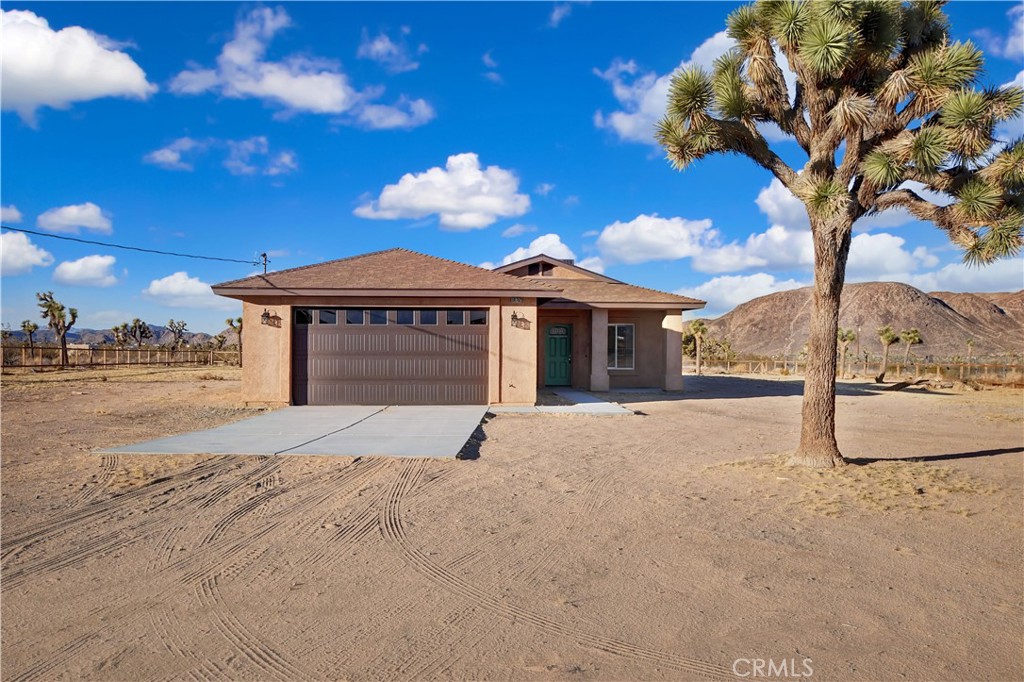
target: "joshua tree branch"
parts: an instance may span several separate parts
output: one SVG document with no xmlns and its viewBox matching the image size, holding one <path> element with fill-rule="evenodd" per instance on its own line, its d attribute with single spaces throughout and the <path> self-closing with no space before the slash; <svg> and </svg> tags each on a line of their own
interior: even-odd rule
<svg viewBox="0 0 1024 682">
<path fill-rule="evenodd" d="M 721 143 L 722 151 L 733 152 L 746 155 L 763 167 L 771 172 L 788 188 L 797 180 L 797 173 L 772 151 L 763 136 L 753 128 L 734 121 L 720 121 L 716 121 L 721 133 Z"/>
</svg>

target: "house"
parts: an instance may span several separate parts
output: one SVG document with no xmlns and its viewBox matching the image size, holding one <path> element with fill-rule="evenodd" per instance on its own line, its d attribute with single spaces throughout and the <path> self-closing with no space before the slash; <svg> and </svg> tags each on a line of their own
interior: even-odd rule
<svg viewBox="0 0 1024 682">
<path fill-rule="evenodd" d="M 596 391 L 628 387 L 656 387 L 670 391 L 681 390 L 681 312 L 704 307 L 702 301 L 627 284 L 544 254 L 489 270 L 399 248 L 377 252 L 215 284 L 214 293 L 243 301 L 244 344 L 242 394 L 248 404 L 535 404 L 538 387 L 567 386 Z"/>
</svg>

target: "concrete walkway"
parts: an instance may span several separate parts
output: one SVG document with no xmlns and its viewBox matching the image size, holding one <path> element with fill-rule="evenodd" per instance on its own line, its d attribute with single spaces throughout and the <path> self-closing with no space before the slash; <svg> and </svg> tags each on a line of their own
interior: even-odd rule
<svg viewBox="0 0 1024 682">
<path fill-rule="evenodd" d="M 484 406 L 304 406 L 286 408 L 216 428 L 104 450 L 103 453 L 135 454 L 208 454 L 433 457 L 455 457 L 478 427 L 488 408 Z"/>
<path fill-rule="evenodd" d="M 567 388 L 549 389 L 554 394 L 574 404 L 568 405 L 546 406 L 491 406 L 490 411 L 495 414 L 506 413 L 538 413 L 604 415 L 623 416 L 634 414 L 633 411 L 614 403 L 609 402 L 589 393 L 579 390 Z"/>
</svg>

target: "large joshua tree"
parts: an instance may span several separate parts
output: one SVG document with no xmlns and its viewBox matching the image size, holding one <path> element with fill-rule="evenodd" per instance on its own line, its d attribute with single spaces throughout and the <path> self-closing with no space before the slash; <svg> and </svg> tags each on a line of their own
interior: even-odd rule
<svg viewBox="0 0 1024 682">
<path fill-rule="evenodd" d="M 971 44 L 950 41 L 948 20 L 939 1 L 790 0 L 742 6 L 728 17 L 728 32 L 737 46 L 715 62 L 712 74 L 696 67 L 680 71 L 672 79 L 666 114 L 656 135 L 677 170 L 716 152 L 745 155 L 770 172 L 804 204 L 810 219 L 814 256 L 814 291 L 800 443 L 791 463 L 828 467 L 844 463 L 835 439 L 835 385 L 838 314 L 853 224 L 860 217 L 893 208 L 905 209 L 918 219 L 931 222 L 963 249 L 965 262 L 979 265 L 1019 252 L 1022 242 L 1024 167 L 1024 142 L 1017 140 L 994 152 L 994 126 L 1020 114 L 1024 93 L 1019 87 L 976 88 L 983 63 L 982 53 Z M 794 140 L 807 159 L 799 171 L 771 148 L 759 125 L 773 123 Z M 951 204 L 934 203 L 925 189 L 951 196 Z M 795 88 L 788 89 L 781 62 L 795 75 Z"/>
</svg>

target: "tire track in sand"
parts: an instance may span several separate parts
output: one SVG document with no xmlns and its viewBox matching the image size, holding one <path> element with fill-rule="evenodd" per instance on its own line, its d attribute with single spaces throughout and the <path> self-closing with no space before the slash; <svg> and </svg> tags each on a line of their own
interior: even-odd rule
<svg viewBox="0 0 1024 682">
<path fill-rule="evenodd" d="M 384 539 L 400 552 L 410 566 L 430 582 L 474 604 L 487 609 L 508 620 L 526 623 L 548 634 L 572 639 L 579 644 L 614 655 L 669 668 L 713 679 L 729 679 L 733 677 L 727 668 L 698 659 L 666 653 L 610 637 L 592 634 L 516 605 L 473 585 L 436 563 L 414 545 L 406 535 L 402 520 L 402 500 L 415 485 L 424 468 L 424 460 L 409 460 L 393 483 L 379 519 L 379 528 Z"/>
</svg>

